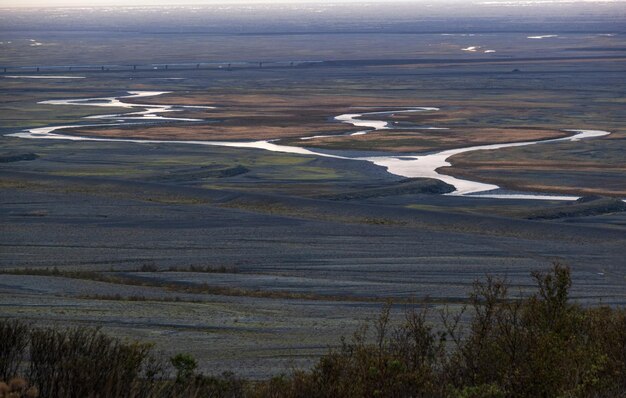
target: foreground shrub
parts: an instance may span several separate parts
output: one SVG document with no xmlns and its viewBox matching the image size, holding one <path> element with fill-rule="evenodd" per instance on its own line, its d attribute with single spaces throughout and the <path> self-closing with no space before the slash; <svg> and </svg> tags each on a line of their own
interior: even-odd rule
<svg viewBox="0 0 626 398">
<path fill-rule="evenodd" d="M 569 269 L 556 264 L 549 274 L 533 273 L 538 289 L 537 294 L 524 298 L 511 298 L 505 281 L 492 278 L 475 284 L 468 307 L 459 313 L 443 312 L 441 330 L 437 331 L 426 323 L 426 313 L 408 309 L 404 324 L 389 327 L 389 306 L 385 307 L 369 337 L 367 328 L 360 329 L 350 340 L 343 340 L 341 347 L 326 354 L 311 371 L 294 373 L 291 377 L 274 379 L 257 386 L 256 395 L 262 397 L 442 397 L 475 398 L 519 397 L 626 397 L 626 310 L 606 307 L 588 309 L 567 301 L 572 278 Z M 464 316 L 471 316 L 469 323 L 461 321 Z"/>
<path fill-rule="evenodd" d="M 37 388 L 32 386 L 28 385 L 27 381 L 21 378 L 13 378 L 7 383 L 0 381 L 0 398 L 36 398 L 39 396 L 39 392 Z"/>
<path fill-rule="evenodd" d="M 176 369 L 176 382 L 181 383 L 188 382 L 194 375 L 195 371 L 197 367 L 197 361 L 189 354 L 182 354 L 182 353 L 170 358 L 171 365 Z"/>
<path fill-rule="evenodd" d="M 195 375 L 193 379 L 188 380 L 185 384 L 175 383 L 167 390 L 167 397 L 176 397 L 211 398 L 235 398 L 248 396 L 249 389 L 252 385 L 249 381 L 236 377 L 233 373 L 225 372 L 218 376 Z"/>
<path fill-rule="evenodd" d="M 469 332 L 464 336 L 452 328 L 446 330 L 456 344 L 448 364 L 448 374 L 451 382 L 455 387 L 495 385 L 509 397 L 605 396 L 612 397 L 626 393 L 625 350 L 626 344 L 625 311 L 607 308 L 589 309 L 568 302 L 568 295 L 571 284 L 570 269 L 557 265 L 550 274 L 534 273 L 539 292 L 524 300 L 511 300 L 505 283 L 489 278 L 486 283 L 477 283 L 471 296 L 472 318 Z"/>
<path fill-rule="evenodd" d="M 291 380 L 275 379 L 259 389 L 260 395 L 265 396 L 320 397 L 388 397 L 400 396 L 425 397 L 441 394 L 443 390 L 437 380 L 445 355 L 444 345 L 445 335 L 434 332 L 426 322 L 426 312 L 406 311 L 405 323 L 393 329 L 389 326 L 390 305 L 386 305 L 374 326 L 374 343 L 368 337 L 368 327 L 356 331 L 350 340 L 342 339 L 341 347 L 324 356 L 310 372 L 296 372 Z"/>
<path fill-rule="evenodd" d="M 64 330 L 44 329 L 34 329 L 31 333 L 29 380 L 38 387 L 43 397 L 53 397 L 80 398 L 93 396 L 114 397 L 130 397 L 137 396 L 144 373 L 144 365 L 149 362 L 150 345 L 133 343 L 125 344 L 118 340 L 105 335 L 97 330 L 82 328 Z"/>
<path fill-rule="evenodd" d="M 17 320 L 7 320 L 0 323 L 0 380 L 9 380 L 16 376 L 18 369 L 23 358 L 28 342 L 29 334 L 28 336 L 29 326 Z"/>
</svg>

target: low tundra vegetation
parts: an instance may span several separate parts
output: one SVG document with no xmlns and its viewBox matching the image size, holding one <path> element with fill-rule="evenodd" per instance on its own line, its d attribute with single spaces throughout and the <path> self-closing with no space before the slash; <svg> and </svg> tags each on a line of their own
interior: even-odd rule
<svg viewBox="0 0 626 398">
<path fill-rule="evenodd" d="M 96 330 L 84 328 L 59 329 L 38 327 L 16 320 L 0 320 L 0 380 L 0 397 L 251 397 L 255 398 L 344 397 L 445 397 L 468 398 L 529 397 L 626 397 L 626 310 L 608 307 L 587 308 L 567 300 L 571 284 L 570 269 L 556 264 L 550 273 L 533 273 L 538 288 L 535 293 L 523 297 L 511 295 L 506 282 L 492 277 L 476 283 L 467 306 L 461 311 L 441 311 L 440 322 L 431 323 L 432 314 L 409 305 L 402 323 L 390 322 L 391 304 L 386 305 L 376 321 L 343 338 L 339 347 L 331 349 L 310 370 L 299 370 L 264 381 L 243 380 L 228 372 L 218 376 L 207 376 L 197 372 L 198 362 L 191 354 L 181 353 L 164 362 L 148 344 L 124 342 Z"/>
</svg>

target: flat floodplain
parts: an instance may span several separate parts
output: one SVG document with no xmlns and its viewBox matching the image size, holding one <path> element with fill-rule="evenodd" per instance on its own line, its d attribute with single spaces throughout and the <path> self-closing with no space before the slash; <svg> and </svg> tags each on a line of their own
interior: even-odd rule
<svg viewBox="0 0 626 398">
<path fill-rule="evenodd" d="M 1 207 L 0 310 L 3 315 L 47 323 L 101 326 L 116 335 L 152 341 L 167 354 L 192 350 L 208 371 L 232 369 L 243 375 L 262 378 L 308 364 L 367 319 L 375 317 L 384 301 L 392 298 L 399 308 L 412 301 L 433 307 L 462 305 L 474 280 L 491 273 L 505 276 L 523 291 L 531 287 L 530 270 L 547 269 L 555 259 L 573 267 L 574 298 L 584 303 L 626 304 L 626 212 L 618 205 L 626 196 L 625 35 L 611 32 L 538 34 L 519 32 L 460 34 L 322 34 L 278 35 L 141 34 L 123 35 L 28 34 L 4 31 L 0 61 L 9 71 L 0 77 Z M 444 183 L 407 179 L 373 163 L 342 158 L 382 156 L 417 157 L 451 149 L 490 144 L 548 140 L 573 135 L 569 130 L 601 130 L 612 134 L 596 138 L 465 153 L 452 157 L 440 173 L 499 186 L 501 192 L 605 197 L 600 204 L 450 196 Z M 194 120 L 129 120 L 101 119 L 105 115 L 141 112 L 142 108 L 53 105 L 42 101 L 121 97 L 135 91 L 157 91 L 165 94 L 131 100 L 144 105 L 180 105 L 188 108 L 154 115 Z M 244 148 L 159 142 L 192 140 L 240 142 L 271 140 L 273 144 L 306 149 L 313 155 Z M 81 124 L 56 133 L 116 141 L 85 141 L 26 139 L 12 135 L 28 129 Z M 388 128 L 360 134 L 364 128 L 333 119 L 339 115 L 374 113 Z M 416 112 L 392 112 L 420 107 L 433 109 Z M 44 65 L 64 66 L 51 72 Z"/>
</svg>

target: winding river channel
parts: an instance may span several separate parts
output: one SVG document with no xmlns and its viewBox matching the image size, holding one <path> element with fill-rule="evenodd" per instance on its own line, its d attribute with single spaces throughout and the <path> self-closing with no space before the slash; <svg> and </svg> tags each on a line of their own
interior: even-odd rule
<svg viewBox="0 0 626 398">
<path fill-rule="evenodd" d="M 499 193 L 500 186 L 457 178 L 440 173 L 438 169 L 451 165 L 448 160 L 455 155 L 473 151 L 497 149 L 595 138 L 609 135 L 609 132 L 596 130 L 567 130 L 573 134 L 565 138 L 510 143 L 483 145 L 447 150 L 423 155 L 409 155 L 354 157 L 328 152 L 319 152 L 295 146 L 278 145 L 275 140 L 251 141 L 161 140 L 87 137 L 56 133 L 54 131 L 85 127 L 140 125 L 144 122 L 172 121 L 189 122 L 201 121 L 204 119 L 180 118 L 170 115 L 179 111 L 215 108 L 204 106 L 170 105 L 150 105 L 134 103 L 132 99 L 162 95 L 168 92 L 146 91 L 130 91 L 127 96 L 80 99 L 54 100 L 40 102 L 40 104 L 109 107 L 131 109 L 126 113 L 89 116 L 85 119 L 112 121 L 108 123 L 81 124 L 35 128 L 7 135 L 9 136 L 30 139 L 48 139 L 82 141 L 92 141 L 203 145 L 242 148 L 253 148 L 271 151 L 369 162 L 386 168 L 389 173 L 409 178 L 431 178 L 443 181 L 455 187 L 455 191 L 447 195 L 507 199 L 565 200 L 577 200 L 577 196 L 550 195 L 525 193 L 521 194 Z M 380 130 L 387 130 L 392 128 L 388 122 L 381 120 L 376 120 L 376 116 L 410 112 L 438 111 L 438 108 L 418 107 L 401 110 L 340 115 L 335 117 L 336 121 L 353 125 L 365 129 L 348 135 L 361 135 Z M 407 128 L 412 130 L 429 129 L 445 129 L 440 127 L 418 126 Z M 302 137 L 302 139 L 313 139 L 321 136 Z"/>
</svg>

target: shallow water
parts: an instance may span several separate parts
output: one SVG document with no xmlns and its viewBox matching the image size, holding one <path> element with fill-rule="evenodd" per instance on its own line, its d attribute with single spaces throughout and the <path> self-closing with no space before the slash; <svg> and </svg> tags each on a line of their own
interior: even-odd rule
<svg viewBox="0 0 626 398">
<path fill-rule="evenodd" d="M 536 36 L 529 36 L 526 38 L 531 39 L 539 40 L 547 38 L 555 38 L 560 37 L 557 35 L 540 35 Z"/>
<path fill-rule="evenodd" d="M 343 114 L 335 117 L 334 120 L 344 123 L 350 124 L 356 127 L 364 127 L 369 129 L 365 130 L 343 134 L 319 135 L 305 137 L 301 137 L 300 140 L 309 140 L 321 138 L 328 138 L 346 136 L 356 136 L 365 135 L 374 131 L 394 129 L 395 130 L 408 129 L 403 127 L 391 126 L 389 122 L 378 120 L 370 120 L 360 119 L 364 116 L 375 115 L 391 115 L 401 113 L 410 113 L 430 111 L 438 111 L 440 108 L 428 107 L 416 107 L 418 108 L 413 108 L 401 110 L 387 111 L 371 112 L 359 114 Z M 416 127 L 411 127 L 410 130 L 447 130 L 447 128 L 437 127 L 422 127 L 418 126 Z"/>
<path fill-rule="evenodd" d="M 487 194 L 487 192 L 499 189 L 497 185 L 461 179 L 443 174 L 438 172 L 439 168 L 451 166 L 448 160 L 453 156 L 463 153 L 482 150 L 493 150 L 511 147 L 516 147 L 565 141 L 577 141 L 584 139 L 605 136 L 610 132 L 590 130 L 569 130 L 576 133 L 569 137 L 548 140 L 484 145 L 454 149 L 421 156 L 413 156 L 391 157 L 384 158 L 374 157 L 366 159 L 375 164 L 386 167 L 390 173 L 412 178 L 424 177 L 437 179 L 454 186 L 456 190 L 448 195 L 459 196 L 481 193 L 480 197 L 519 199 L 577 200 L 578 196 L 562 196 L 527 194 L 529 195 L 517 194 L 513 195 L 497 194 Z"/>
<path fill-rule="evenodd" d="M 70 76 L 50 75 L 8 75 L 3 77 L 5 78 L 20 79 L 83 79 L 86 77 L 82 76 Z"/>
<path fill-rule="evenodd" d="M 495 192 L 501 188 L 497 185 L 462 179 L 442 174 L 437 170 L 451 165 L 448 160 L 453 156 L 463 153 L 482 150 L 489 150 L 568 141 L 574 142 L 609 135 L 609 132 L 596 130 L 567 130 L 576 133 L 569 137 L 545 140 L 483 145 L 447 150 L 430 154 L 416 155 L 350 157 L 332 153 L 324 153 L 300 147 L 275 144 L 274 140 L 240 142 L 185 140 L 146 140 L 114 138 L 85 137 L 53 133 L 57 130 L 81 127 L 133 125 L 127 121 L 143 120 L 198 121 L 203 120 L 160 116 L 159 113 L 174 112 L 187 109 L 214 109 L 209 107 L 178 105 L 146 105 L 120 101 L 126 99 L 156 96 L 167 93 L 152 91 L 133 91 L 126 96 L 83 99 L 52 100 L 40 102 L 41 104 L 97 106 L 104 107 L 142 108 L 142 111 L 119 114 L 91 116 L 90 119 L 114 119 L 118 123 L 104 124 L 54 126 L 30 129 L 18 133 L 8 134 L 8 136 L 30 139 L 51 139 L 81 141 L 128 142 L 137 143 L 184 144 L 260 149 L 268 151 L 317 156 L 369 162 L 387 169 L 389 173 L 409 178 L 433 178 L 455 186 L 455 191 L 447 195 L 503 199 L 572 200 L 577 200 L 576 196 L 525 194 L 503 194 Z M 385 115 L 406 112 L 438 111 L 438 108 L 420 107 L 401 110 L 339 115 L 335 120 L 358 127 L 365 127 L 369 129 L 351 134 L 352 135 L 366 134 L 370 132 L 389 129 L 389 122 L 372 119 L 360 119 L 364 116 Z M 438 127 L 428 127 L 428 129 L 438 129 Z"/>
</svg>

